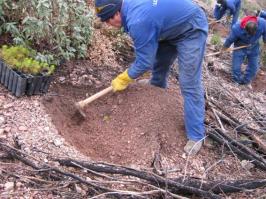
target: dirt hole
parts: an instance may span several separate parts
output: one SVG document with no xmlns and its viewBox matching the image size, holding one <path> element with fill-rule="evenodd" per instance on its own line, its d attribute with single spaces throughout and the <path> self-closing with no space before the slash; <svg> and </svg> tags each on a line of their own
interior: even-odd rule
<svg viewBox="0 0 266 199">
<path fill-rule="evenodd" d="M 142 86 L 133 84 L 125 91 L 117 93 L 111 93 L 99 99 L 85 107 L 84 110 L 87 116 L 86 120 L 78 122 L 80 118 L 75 116 L 74 102 L 85 98 L 86 88 L 78 90 L 68 85 L 56 85 L 52 87 L 57 94 L 46 99 L 44 103 L 56 126 L 60 134 L 71 144 L 84 154 L 96 161 L 104 161 L 126 165 L 136 165 L 149 166 L 152 164 L 154 157 L 157 152 L 169 158 L 177 154 L 182 155 L 182 148 L 186 140 L 183 119 L 183 111 L 182 98 L 176 85 L 171 88 L 166 90 L 150 86 Z"/>
</svg>

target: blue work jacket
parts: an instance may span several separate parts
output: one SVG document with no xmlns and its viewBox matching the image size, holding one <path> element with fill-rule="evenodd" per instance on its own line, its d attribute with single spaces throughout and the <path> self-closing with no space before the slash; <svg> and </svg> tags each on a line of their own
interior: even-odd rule
<svg viewBox="0 0 266 199">
<path fill-rule="evenodd" d="M 261 11 L 259 17 L 266 19 L 266 11 Z"/>
<path fill-rule="evenodd" d="M 181 24 L 186 23 L 190 19 L 198 12 L 200 8 L 190 0 L 124 0 L 121 10 L 122 24 L 124 29 L 131 37 L 134 43 L 136 58 L 128 70 L 128 73 L 130 77 L 135 79 L 145 72 L 152 69 L 155 59 L 159 41 L 165 41 L 184 38 L 185 34 Z M 208 31 L 208 25 L 201 25 L 207 23 L 199 23 L 197 27 L 198 30 Z"/>
<path fill-rule="evenodd" d="M 242 28 L 241 29 L 240 22 L 238 22 L 234 25 L 233 26 L 230 34 L 226 40 L 224 44 L 224 46 L 228 48 L 233 42 L 235 47 L 245 45 L 250 45 L 250 48 L 254 47 L 255 45 L 259 45 L 259 40 L 261 37 L 261 35 L 265 44 L 266 42 L 266 20 L 262 19 L 263 18 L 258 18 L 258 27 L 255 35 L 249 35 L 244 28 Z"/>
<path fill-rule="evenodd" d="M 227 12 L 229 12 L 228 15 L 233 15 L 232 24 L 235 24 L 237 22 L 239 13 L 241 6 L 241 0 L 226 0 L 225 3 L 226 4 L 222 6 L 218 5 L 215 5 L 214 13 L 214 17 L 218 20 L 222 18 Z"/>
</svg>

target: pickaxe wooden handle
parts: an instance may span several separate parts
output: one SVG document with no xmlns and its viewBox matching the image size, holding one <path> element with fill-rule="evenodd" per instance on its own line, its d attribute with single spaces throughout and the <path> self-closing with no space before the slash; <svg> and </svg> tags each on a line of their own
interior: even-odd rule
<svg viewBox="0 0 266 199">
<path fill-rule="evenodd" d="M 251 45 L 244 45 L 246 46 L 242 46 L 234 48 L 229 48 L 222 52 L 221 51 L 213 53 L 211 53 L 204 56 L 206 57 L 212 56 L 223 53 L 224 52 L 230 52 L 235 50 L 239 50 L 240 49 L 249 47 Z"/>
<path fill-rule="evenodd" d="M 76 105 L 77 106 L 81 108 L 82 108 L 88 104 L 105 95 L 113 90 L 112 87 L 113 86 L 110 86 L 100 91 L 84 100 L 77 102 Z"/>
<path fill-rule="evenodd" d="M 212 25 L 218 23 L 222 21 L 222 19 L 218 20 L 217 20 L 209 22 L 208 25 Z"/>
</svg>

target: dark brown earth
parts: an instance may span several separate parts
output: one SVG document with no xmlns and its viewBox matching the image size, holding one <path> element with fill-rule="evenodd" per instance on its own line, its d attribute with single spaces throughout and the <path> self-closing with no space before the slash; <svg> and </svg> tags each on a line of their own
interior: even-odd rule
<svg viewBox="0 0 266 199">
<path fill-rule="evenodd" d="M 53 119 L 53 121 L 61 133 L 66 139 L 70 143 L 76 147 L 83 153 L 95 160 L 127 165 L 134 164 L 146 166 L 150 166 L 153 160 L 155 151 L 159 151 L 164 154 L 174 154 L 176 148 L 182 148 L 185 141 L 183 119 L 182 102 L 179 96 L 177 86 L 173 89 L 166 90 L 150 86 L 142 86 L 138 84 L 133 84 L 125 91 L 117 93 L 112 93 L 88 105 L 84 110 L 87 116 L 85 121 L 76 122 L 81 118 L 76 117 L 71 98 L 75 99 L 75 96 L 84 95 L 84 91 L 80 91 L 83 93 L 78 93 L 72 88 L 68 86 L 64 87 L 57 86 L 54 91 L 62 97 L 53 97 L 53 101 L 45 103 L 47 108 Z"/>
<path fill-rule="evenodd" d="M 163 169 L 174 170 L 173 176 L 186 176 L 197 177 L 211 180 L 242 179 L 248 179 L 250 174 L 245 169 L 240 166 L 240 160 L 230 153 L 225 155 L 223 147 L 219 147 L 214 143 L 206 144 L 196 157 L 189 158 L 184 154 L 183 150 L 186 140 L 183 118 L 183 112 L 182 99 L 178 85 L 175 80 L 171 76 L 169 89 L 166 90 L 151 86 L 144 86 L 137 83 L 132 84 L 124 91 L 117 93 L 111 93 L 101 98 L 86 106 L 84 110 L 87 116 L 85 121 L 79 119 L 75 113 L 74 103 L 87 97 L 109 86 L 109 83 L 113 77 L 115 70 L 105 70 L 100 66 L 94 74 L 96 78 L 101 79 L 101 87 L 97 88 L 94 86 L 73 86 L 69 83 L 62 83 L 58 82 L 58 77 L 50 89 L 50 94 L 43 99 L 44 104 L 52 120 L 59 132 L 66 140 L 70 144 L 94 161 L 101 161 L 128 166 L 147 169 L 152 169 L 152 164 L 156 154 L 160 154 L 162 161 L 162 165 Z M 60 76 L 71 68 L 80 63 L 68 63 L 58 75 Z M 213 74 L 218 75 L 231 82 L 229 73 L 221 73 L 215 70 Z M 260 177 L 264 176 L 259 170 L 251 170 L 252 178 Z M 258 83 L 256 89 L 265 89 L 265 84 Z M 89 62 L 84 62 L 83 67 L 90 66 Z M 266 78 L 260 74 L 259 74 L 258 78 Z"/>
</svg>

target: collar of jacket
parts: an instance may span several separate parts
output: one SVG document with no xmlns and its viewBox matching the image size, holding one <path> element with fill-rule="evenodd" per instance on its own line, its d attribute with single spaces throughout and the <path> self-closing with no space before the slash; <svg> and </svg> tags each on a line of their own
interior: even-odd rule
<svg viewBox="0 0 266 199">
<path fill-rule="evenodd" d="M 128 33 L 129 30 L 128 29 L 126 19 L 127 14 L 128 10 L 128 6 L 126 1 L 128 0 L 123 0 L 122 5 L 120 12 L 122 21 L 122 26 L 124 30 L 124 32 Z"/>
</svg>

